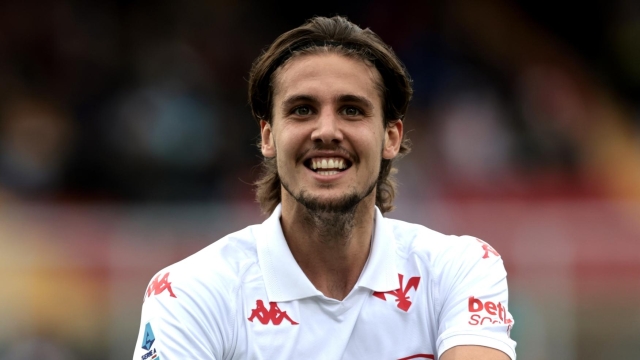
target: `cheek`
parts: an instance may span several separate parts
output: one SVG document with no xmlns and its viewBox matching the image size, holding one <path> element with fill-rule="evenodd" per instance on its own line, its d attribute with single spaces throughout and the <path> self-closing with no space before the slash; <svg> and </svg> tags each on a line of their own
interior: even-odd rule
<svg viewBox="0 0 640 360">
<path fill-rule="evenodd" d="M 353 138 L 353 143 L 361 158 L 375 159 L 380 160 L 384 147 L 385 139 L 385 133 L 368 128 L 358 130 Z"/>
<path fill-rule="evenodd" d="M 276 135 L 276 142 L 278 147 L 280 151 L 294 151 L 299 148 L 303 146 L 310 137 L 309 133 L 305 127 L 300 124 L 298 125 L 283 125 L 279 130 Z"/>
<path fill-rule="evenodd" d="M 274 134 L 274 150 L 276 154 L 277 162 L 279 171 L 282 171 L 284 166 L 295 162 L 298 157 L 304 150 L 306 145 L 304 134 L 299 128 L 291 126 L 280 128 L 278 132 Z"/>
</svg>

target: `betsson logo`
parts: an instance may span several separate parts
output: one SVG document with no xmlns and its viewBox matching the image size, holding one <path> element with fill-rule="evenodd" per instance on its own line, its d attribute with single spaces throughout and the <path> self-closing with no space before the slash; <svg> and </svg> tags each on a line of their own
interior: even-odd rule
<svg viewBox="0 0 640 360">
<path fill-rule="evenodd" d="M 510 324 L 514 321 L 507 318 L 507 309 L 500 303 L 496 303 L 489 301 L 484 302 L 473 296 L 469 297 L 468 309 L 471 314 L 469 324 L 472 325 L 484 325 L 485 323 L 494 324 Z M 484 310 L 485 314 L 479 314 Z M 490 316 L 486 316 L 487 313 Z"/>
</svg>

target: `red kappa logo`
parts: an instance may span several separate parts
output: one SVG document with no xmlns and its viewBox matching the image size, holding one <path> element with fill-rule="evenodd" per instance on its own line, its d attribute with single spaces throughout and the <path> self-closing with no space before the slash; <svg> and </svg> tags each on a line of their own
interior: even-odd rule
<svg viewBox="0 0 640 360">
<path fill-rule="evenodd" d="M 146 296 L 149 297 L 152 295 L 158 295 L 167 290 L 168 290 L 170 296 L 176 298 L 176 295 L 172 292 L 171 282 L 168 281 L 169 273 L 168 271 L 162 278 L 160 278 L 161 274 L 159 274 L 155 277 L 147 289 Z"/>
<path fill-rule="evenodd" d="M 256 300 L 256 309 L 252 309 L 251 315 L 248 319 L 251 323 L 256 317 L 261 324 L 266 325 L 271 321 L 275 325 L 280 325 L 283 320 L 287 320 L 293 325 L 298 325 L 298 323 L 293 320 L 289 316 L 286 311 L 280 310 L 276 302 L 269 302 L 270 306 L 268 310 L 264 305 L 264 302 L 261 300 Z"/>
<path fill-rule="evenodd" d="M 406 295 L 412 288 L 417 291 L 418 286 L 420 281 L 420 277 L 412 277 L 408 280 L 407 285 L 403 287 L 403 274 L 398 274 L 400 286 L 401 287 L 396 290 L 384 292 L 374 292 L 373 295 L 374 296 L 381 299 L 386 301 L 385 294 L 390 295 L 396 297 L 397 307 L 406 312 L 407 312 L 412 304 L 410 297 Z"/>
<path fill-rule="evenodd" d="M 490 253 L 498 257 L 500 257 L 500 254 L 492 247 L 487 243 L 477 238 L 475 239 L 482 244 L 482 249 L 485 251 L 483 256 L 482 258 L 484 259 L 489 258 L 489 253 Z"/>
</svg>

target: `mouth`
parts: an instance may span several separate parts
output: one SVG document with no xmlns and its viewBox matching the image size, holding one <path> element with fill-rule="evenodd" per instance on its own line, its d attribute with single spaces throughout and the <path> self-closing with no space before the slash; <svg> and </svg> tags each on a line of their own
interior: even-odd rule
<svg viewBox="0 0 640 360">
<path fill-rule="evenodd" d="M 337 174 L 344 171 L 348 169 L 352 166 L 352 162 L 346 159 L 339 157 L 315 157 L 307 159 L 304 163 L 304 166 L 308 168 L 308 169 L 321 175 L 328 176 Z"/>
</svg>

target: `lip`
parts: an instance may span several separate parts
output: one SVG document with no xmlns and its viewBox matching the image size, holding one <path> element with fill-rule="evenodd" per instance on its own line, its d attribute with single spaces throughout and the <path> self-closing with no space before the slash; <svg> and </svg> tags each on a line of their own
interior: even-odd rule
<svg viewBox="0 0 640 360">
<path fill-rule="evenodd" d="M 311 174 L 312 178 L 318 182 L 323 183 L 331 183 L 336 181 L 345 176 L 347 172 L 351 170 L 352 166 L 348 168 L 333 175 L 321 175 L 306 167 L 304 167 L 306 171 L 307 171 Z"/>
<path fill-rule="evenodd" d="M 303 163 L 310 159 L 318 157 L 325 157 L 329 158 L 331 157 L 336 158 L 340 158 L 344 159 L 353 165 L 355 160 L 345 151 L 311 151 L 306 154 L 302 160 Z"/>
</svg>

